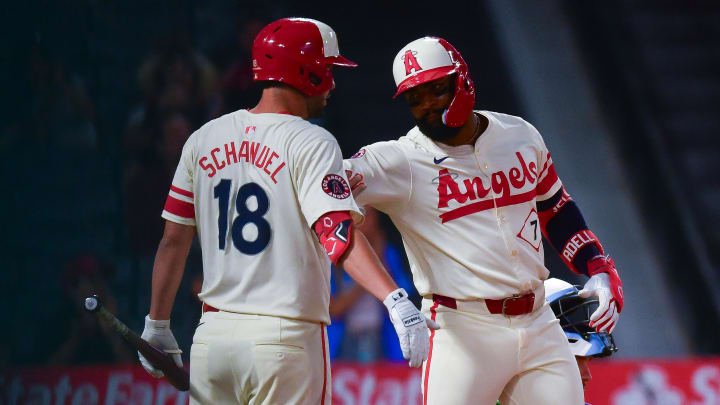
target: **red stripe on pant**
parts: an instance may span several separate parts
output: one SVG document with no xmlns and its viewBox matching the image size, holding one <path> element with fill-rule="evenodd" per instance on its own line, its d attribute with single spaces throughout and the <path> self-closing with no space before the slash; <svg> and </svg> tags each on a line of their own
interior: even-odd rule
<svg viewBox="0 0 720 405">
<path fill-rule="evenodd" d="M 423 392 L 423 405 L 427 405 L 428 392 L 428 388 L 429 372 L 431 363 L 433 347 L 433 339 L 435 334 L 435 330 L 431 330 L 430 337 L 430 347 L 425 369 L 425 374 Z M 439 304 L 436 300 L 430 308 L 431 318 L 434 322 L 436 318 L 436 309 Z"/>
<path fill-rule="evenodd" d="M 327 381 L 327 367 L 325 337 L 325 326 L 321 326 L 322 351 L 323 353 L 323 385 L 321 401 L 321 405 L 325 405 L 325 397 Z"/>
</svg>

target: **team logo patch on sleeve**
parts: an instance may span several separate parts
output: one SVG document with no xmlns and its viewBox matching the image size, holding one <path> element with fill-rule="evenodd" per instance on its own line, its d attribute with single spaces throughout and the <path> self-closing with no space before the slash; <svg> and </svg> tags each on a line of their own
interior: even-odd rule
<svg viewBox="0 0 720 405">
<path fill-rule="evenodd" d="M 338 175 L 334 174 L 329 174 L 324 177 L 322 183 L 322 187 L 324 192 L 334 198 L 339 199 L 347 199 L 350 195 L 350 188 L 344 178 Z"/>
<path fill-rule="evenodd" d="M 361 149 L 353 155 L 352 154 L 351 159 L 359 158 L 365 155 L 366 152 L 364 148 Z"/>
</svg>

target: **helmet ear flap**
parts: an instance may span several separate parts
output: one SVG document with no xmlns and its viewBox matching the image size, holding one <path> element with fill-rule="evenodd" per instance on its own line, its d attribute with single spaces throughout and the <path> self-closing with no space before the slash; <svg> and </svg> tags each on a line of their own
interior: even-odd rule
<svg viewBox="0 0 720 405">
<path fill-rule="evenodd" d="M 472 111 L 475 101 L 475 91 L 473 83 L 471 79 L 463 69 L 457 73 L 455 88 L 455 95 L 449 107 L 443 112 L 442 119 L 443 124 L 449 127 L 461 127 L 466 121 L 468 116 Z"/>
<path fill-rule="evenodd" d="M 322 78 L 321 78 L 312 72 L 309 72 L 308 77 L 309 82 L 314 86 L 320 86 L 320 85 L 322 82 Z"/>
<path fill-rule="evenodd" d="M 321 94 L 327 90 L 331 90 L 333 87 L 333 79 L 332 70 L 323 61 L 317 61 L 312 63 L 306 63 L 299 66 L 299 75 L 294 79 L 297 83 L 297 87 L 304 93 L 309 96 L 313 96 Z"/>
</svg>

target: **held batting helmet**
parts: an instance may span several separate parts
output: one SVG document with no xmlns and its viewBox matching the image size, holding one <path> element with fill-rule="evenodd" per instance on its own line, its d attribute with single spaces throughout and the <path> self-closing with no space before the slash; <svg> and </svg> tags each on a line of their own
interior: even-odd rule
<svg viewBox="0 0 720 405">
<path fill-rule="evenodd" d="M 468 66 L 458 51 L 444 39 L 436 37 L 423 37 L 408 44 L 399 51 L 393 62 L 393 75 L 398 89 L 393 98 L 415 86 L 453 74 L 457 75 L 456 79 L 454 97 L 449 107 L 443 112 L 442 121 L 447 127 L 460 127 L 465 123 L 474 106 L 475 98 L 475 88 L 468 71 Z"/>
<path fill-rule="evenodd" d="M 572 351 L 575 356 L 606 357 L 618 350 L 611 334 L 604 332 L 599 333 L 593 328 L 589 326 L 589 317 L 597 308 L 598 300 L 594 298 L 582 298 L 578 296 L 578 288 L 562 280 L 551 278 L 545 281 L 546 298 L 559 321 L 568 339 Z"/>
<path fill-rule="evenodd" d="M 351 67 L 356 67 L 357 64 L 340 55 L 338 45 L 336 33 L 328 25 L 316 20 L 304 18 L 284 18 L 271 23 L 262 29 L 254 40 L 252 52 L 253 64 L 253 81 L 278 81 L 293 87 L 308 96 L 316 96 L 334 87 L 331 65 Z"/>
</svg>

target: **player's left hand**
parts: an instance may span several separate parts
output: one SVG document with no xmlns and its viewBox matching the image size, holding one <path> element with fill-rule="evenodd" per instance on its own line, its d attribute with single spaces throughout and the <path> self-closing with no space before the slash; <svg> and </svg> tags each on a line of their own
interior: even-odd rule
<svg viewBox="0 0 720 405">
<path fill-rule="evenodd" d="M 603 256 L 591 260 L 588 264 L 588 272 L 591 276 L 578 295 L 583 298 L 594 296 L 598 298 L 599 304 L 597 309 L 590 317 L 590 326 L 595 328 L 599 332 L 606 332 L 611 333 L 616 325 L 619 315 L 623 308 L 624 299 L 623 294 L 622 283 L 612 260 L 608 257 Z"/>
<path fill-rule="evenodd" d="M 404 358 L 408 360 L 410 367 L 420 367 L 427 358 L 429 351 L 429 328 L 434 329 L 440 329 L 439 325 L 432 320 L 426 319 L 422 313 L 420 313 L 413 303 L 409 301 L 408 295 L 404 289 L 399 288 L 388 295 L 383 302 L 388 309 L 391 320 L 394 326 L 399 339 Z"/>
</svg>

